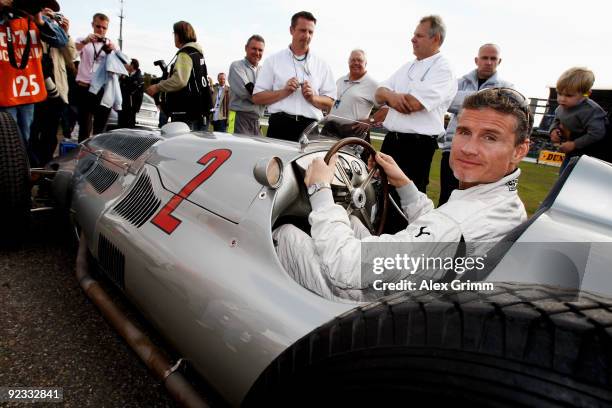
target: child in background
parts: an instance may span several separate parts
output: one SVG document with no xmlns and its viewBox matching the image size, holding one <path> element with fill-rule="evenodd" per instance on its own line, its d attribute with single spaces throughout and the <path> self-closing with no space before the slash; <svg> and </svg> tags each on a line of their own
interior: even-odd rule
<svg viewBox="0 0 612 408">
<path fill-rule="evenodd" d="M 560 143 L 559 151 L 566 154 L 560 170 L 562 172 L 572 157 L 580 156 L 585 153 L 596 157 L 601 156 L 606 132 L 606 113 L 601 106 L 589 98 L 595 78 L 593 72 L 585 68 L 575 67 L 567 70 L 559 78 L 556 85 L 558 106 L 555 112 L 555 118 L 550 129 L 550 138 L 553 143 Z"/>
</svg>

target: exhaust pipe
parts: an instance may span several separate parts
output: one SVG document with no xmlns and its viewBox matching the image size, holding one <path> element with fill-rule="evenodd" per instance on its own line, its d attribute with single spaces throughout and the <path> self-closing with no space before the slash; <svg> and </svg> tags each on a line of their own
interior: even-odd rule
<svg viewBox="0 0 612 408">
<path fill-rule="evenodd" d="M 209 406 L 187 381 L 182 374 L 177 371 L 178 363 L 174 368 L 167 358 L 149 339 L 144 333 L 129 320 L 111 300 L 96 280 L 92 278 L 88 271 L 87 252 L 87 247 L 84 234 L 81 234 L 76 263 L 76 277 L 81 287 L 94 304 L 99 308 L 105 318 L 115 329 L 154 374 L 164 385 L 173 398 L 182 405 L 189 408 L 205 408 Z"/>
</svg>

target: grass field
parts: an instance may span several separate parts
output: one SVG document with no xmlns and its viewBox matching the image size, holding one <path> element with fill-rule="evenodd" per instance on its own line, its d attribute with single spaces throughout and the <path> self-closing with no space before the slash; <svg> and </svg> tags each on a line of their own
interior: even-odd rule
<svg viewBox="0 0 612 408">
<path fill-rule="evenodd" d="M 522 173 L 519 180 L 518 191 L 527 211 L 529 218 L 533 215 L 546 196 L 557 179 L 559 169 L 555 167 L 526 162 L 522 162 L 520 166 Z M 440 169 L 441 151 L 436 149 L 432 162 L 430 174 L 430 181 L 427 191 L 428 195 L 437 206 L 440 190 Z M 383 141 L 373 140 L 373 146 L 378 151 Z M 262 130 L 265 135 L 267 130 L 267 126 L 262 126 Z"/>
</svg>

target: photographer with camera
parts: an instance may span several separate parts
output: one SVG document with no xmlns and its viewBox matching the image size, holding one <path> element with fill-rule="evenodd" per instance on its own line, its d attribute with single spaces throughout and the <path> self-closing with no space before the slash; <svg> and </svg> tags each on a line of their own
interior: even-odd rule
<svg viewBox="0 0 612 408">
<path fill-rule="evenodd" d="M 60 8 L 55 0 L 22 0 L 13 2 L 4 0 L 0 5 L 0 33 L 5 40 L 0 42 L 0 91 L 0 111 L 9 113 L 16 122 L 25 145 L 29 145 L 30 129 L 34 114 L 34 104 L 43 101 L 48 97 L 44 79 L 42 61 L 42 40 L 53 47 L 63 47 L 67 41 L 66 33 L 58 26 L 52 23 L 50 19 L 42 13 L 44 9 L 49 15 Z"/>
<path fill-rule="evenodd" d="M 212 104 L 210 85 L 207 78 L 207 69 L 201 47 L 197 42 L 196 34 L 190 23 L 183 21 L 179 21 L 173 25 L 173 30 L 175 46 L 180 49 L 175 56 L 176 63 L 172 64 L 168 78 L 150 86 L 146 91 L 152 97 L 162 91 L 162 103 L 163 109 L 171 118 L 173 122 L 180 121 L 187 123 L 192 130 L 205 130 L 207 123 L 207 116 L 210 111 Z"/>
<path fill-rule="evenodd" d="M 78 87 L 78 98 L 79 110 L 78 114 L 79 134 L 79 142 L 88 138 L 92 132 L 92 118 L 93 120 L 93 134 L 101 133 L 104 129 L 110 113 L 110 108 L 99 105 L 104 94 L 104 88 L 95 94 L 89 93 L 89 88 L 94 74 L 98 68 L 105 65 L 107 54 L 117 49 L 110 39 L 106 38 L 106 34 L 109 24 L 109 17 L 101 13 L 97 13 L 93 16 L 92 27 L 94 32 L 85 37 L 77 39 L 76 44 L 76 48 L 80 55 L 80 62 L 76 79 Z"/>
<path fill-rule="evenodd" d="M 125 65 L 129 75 L 121 77 L 120 82 L 122 97 L 122 109 L 118 114 L 119 126 L 123 128 L 136 128 L 136 115 L 140 109 L 143 100 L 144 84 L 143 76 L 139 67 L 139 61 L 136 59 L 132 59 L 130 64 Z"/>
<path fill-rule="evenodd" d="M 48 95 L 44 102 L 36 104 L 33 123 L 31 130 L 30 145 L 33 155 L 31 165 L 37 167 L 42 167 L 52 159 L 57 145 L 57 132 L 63 112 L 67 106 L 69 89 L 68 78 L 68 69 L 74 69 L 73 61 L 77 55 L 74 41 L 69 35 L 70 21 L 60 13 L 47 8 L 42 12 L 52 20 L 51 24 L 59 26 L 69 36 L 66 46 L 60 48 L 50 47 L 47 43 L 43 43 L 43 71 L 45 78 L 45 83 Z"/>
</svg>

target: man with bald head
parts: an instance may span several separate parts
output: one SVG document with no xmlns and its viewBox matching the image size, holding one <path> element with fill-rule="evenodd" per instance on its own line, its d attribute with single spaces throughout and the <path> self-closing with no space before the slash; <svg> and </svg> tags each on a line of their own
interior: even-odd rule
<svg viewBox="0 0 612 408">
<path fill-rule="evenodd" d="M 449 162 L 451 143 L 457 127 L 457 116 L 465 98 L 481 89 L 498 87 L 513 88 L 513 84 L 499 78 L 497 74 L 497 68 L 501 63 L 500 49 L 498 45 L 490 43 L 486 43 L 479 48 L 478 53 L 474 60 L 477 68 L 462 77 L 458 81 L 458 91 L 453 101 L 448 110 L 453 116 L 450 121 L 443 139 L 442 147 L 442 157 L 440 166 L 440 182 L 441 188 L 438 206 L 447 202 L 453 190 L 458 188 L 459 183 L 450 167 Z"/>
</svg>

